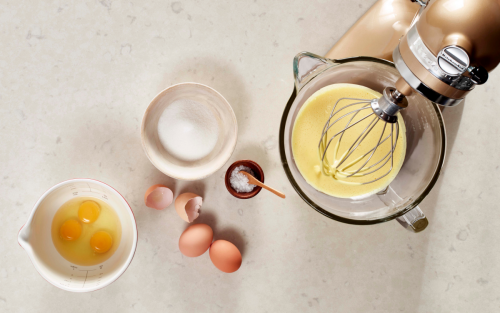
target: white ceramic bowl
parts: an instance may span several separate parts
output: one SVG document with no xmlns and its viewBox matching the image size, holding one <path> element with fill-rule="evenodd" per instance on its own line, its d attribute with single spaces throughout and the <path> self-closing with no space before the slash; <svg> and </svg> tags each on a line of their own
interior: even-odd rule
<svg viewBox="0 0 500 313">
<path fill-rule="evenodd" d="M 136 223 L 132 210 L 126 201 L 115 189 L 104 183 L 90 179 L 72 179 L 58 184 L 46 191 L 36 203 L 26 223 L 18 233 L 18 243 L 24 248 L 33 264 L 42 277 L 55 286 L 64 290 L 75 292 L 88 292 L 103 288 L 118 279 L 124 272 L 131 262 L 136 249 L 138 237 Z M 112 256 L 102 263 L 94 266 L 82 266 L 73 264 L 62 257 L 55 248 L 51 235 L 51 228 L 53 217 L 62 204 L 75 197 L 81 196 L 97 198 L 109 204 L 116 212 L 122 226 L 122 234 L 119 246 Z"/>
<path fill-rule="evenodd" d="M 235 114 L 230 105 L 224 97 L 212 88 L 202 84 L 188 82 L 174 85 L 162 91 L 152 100 L 145 113 L 142 121 L 141 136 L 143 147 L 148 158 L 156 168 L 165 174 L 173 178 L 183 180 L 196 180 L 205 178 L 212 174 L 219 169 L 227 162 L 234 150 L 237 139 L 237 122 Z M 164 110 L 172 103 L 181 99 L 187 99 L 195 101 L 202 104 L 212 111 L 217 120 L 219 128 L 218 140 L 214 148 L 210 154 L 199 160 L 190 162 L 181 160 L 170 154 L 165 150 L 160 141 L 157 128 L 159 119 Z"/>
</svg>

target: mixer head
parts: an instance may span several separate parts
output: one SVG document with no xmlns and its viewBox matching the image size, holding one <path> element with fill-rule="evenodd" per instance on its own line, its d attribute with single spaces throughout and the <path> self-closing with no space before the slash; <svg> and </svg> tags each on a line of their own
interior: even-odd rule
<svg viewBox="0 0 500 313">
<path fill-rule="evenodd" d="M 488 78 L 488 72 L 494 69 L 500 61 L 500 1 L 496 0 L 428 0 L 419 2 L 422 6 L 421 11 L 406 35 L 402 37 L 398 46 L 393 52 L 393 60 L 404 81 L 399 82 L 398 90 L 408 96 L 413 89 L 431 101 L 444 106 L 452 106 L 461 102 L 464 98 L 476 85 L 485 83 Z"/>
</svg>

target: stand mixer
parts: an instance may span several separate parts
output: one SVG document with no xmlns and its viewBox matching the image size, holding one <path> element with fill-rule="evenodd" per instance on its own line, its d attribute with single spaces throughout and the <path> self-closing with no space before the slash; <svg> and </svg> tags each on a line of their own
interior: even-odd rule
<svg viewBox="0 0 500 313">
<path fill-rule="evenodd" d="M 301 53 L 294 59 L 295 89 L 284 113 L 280 131 L 280 150 L 285 171 L 292 184 L 301 197 L 319 212 L 333 219 L 352 224 L 373 224 L 396 218 L 403 226 L 415 232 L 425 229 L 429 222 L 417 205 L 431 189 L 437 179 L 444 156 L 445 137 L 443 128 L 440 135 L 434 134 L 434 140 L 442 143 L 441 149 L 437 149 L 435 160 L 428 165 L 430 176 L 422 179 L 427 180 L 410 195 L 404 196 L 404 191 L 396 191 L 390 186 L 383 192 L 377 195 L 378 199 L 344 201 L 330 200 L 311 191 L 299 181 L 292 154 L 289 150 L 290 132 L 298 110 L 308 96 L 322 86 L 343 81 L 333 71 L 342 71 L 350 76 L 346 80 L 379 90 L 382 95 L 379 99 L 357 99 L 343 98 L 338 101 L 352 101 L 351 111 L 336 110 L 335 104 L 321 135 L 318 147 L 323 174 L 337 173 L 342 179 L 374 172 L 391 160 L 391 154 L 375 163 L 382 166 L 366 166 L 374 150 L 384 142 L 391 145 L 393 150 L 396 144 L 397 118 L 402 115 L 406 123 L 414 123 L 421 115 L 430 114 L 432 119 L 439 119 L 442 125 L 441 115 L 436 105 L 453 106 L 459 104 L 474 87 L 487 81 L 489 72 L 500 63 L 500 0 L 379 0 L 338 42 L 323 58 L 309 53 Z M 338 147 L 345 132 L 352 131 L 352 126 L 359 121 L 353 118 L 360 112 L 368 112 L 367 118 L 373 118 L 373 123 L 386 122 L 391 131 L 390 135 L 380 134 L 380 140 L 372 149 L 362 153 L 365 159 L 347 160 L 357 146 L 356 142 L 363 140 L 372 129 L 367 127 L 345 154 L 331 161 L 325 157 L 327 148 Z M 384 71 L 393 72 L 389 68 L 383 69 L 378 65 L 366 64 L 361 62 L 384 63 L 381 59 L 394 62 L 397 73 L 389 79 Z M 342 123 L 343 130 L 329 137 L 328 130 L 336 123 Z M 356 170 L 343 171 L 337 167 L 343 163 L 351 166 L 356 163 L 362 164 Z M 426 105 L 432 106 L 436 112 L 423 112 Z M 405 161 L 408 167 L 413 162 L 410 154 Z M 373 82 L 365 72 L 373 71 Z M 376 201 L 384 203 L 385 207 L 377 207 Z M 440 132 L 440 126 L 435 125 L 434 132 Z M 383 171 L 377 180 L 388 174 Z M 349 215 L 348 210 L 359 211 Z M 351 69 L 345 68 L 352 61 Z M 405 176 L 405 170 L 397 176 Z M 347 207 L 344 211 L 338 205 Z M 356 62 L 361 66 L 353 67 Z"/>
</svg>

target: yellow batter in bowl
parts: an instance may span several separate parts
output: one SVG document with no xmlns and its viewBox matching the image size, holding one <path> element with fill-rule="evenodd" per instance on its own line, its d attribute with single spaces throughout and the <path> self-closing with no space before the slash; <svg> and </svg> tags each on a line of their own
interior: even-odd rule
<svg viewBox="0 0 500 313">
<path fill-rule="evenodd" d="M 319 191 L 338 198 L 357 198 L 367 196 L 378 192 L 386 188 L 396 176 L 401 168 L 404 161 L 406 149 L 406 130 L 403 118 L 398 114 L 399 133 L 396 146 L 393 152 L 392 167 L 390 161 L 374 173 L 359 177 L 344 177 L 335 174 L 333 169 L 330 173 L 328 168 L 322 168 L 322 162 L 318 148 L 324 126 L 330 116 L 333 107 L 338 100 L 343 97 L 366 99 L 380 98 L 382 94 L 363 86 L 352 84 L 334 84 L 325 87 L 314 93 L 302 106 L 295 121 L 292 133 L 292 151 L 295 162 L 301 174 L 310 185 Z M 327 159 L 331 161 L 330 164 L 334 164 L 333 160 L 341 156 L 348 150 L 363 131 L 376 116 L 372 116 L 360 122 L 346 131 L 335 155 L 335 139 L 327 152 Z M 391 125 L 380 120 L 368 134 L 351 156 L 349 160 L 354 160 L 376 146 L 380 138 L 385 138 L 391 132 Z M 365 166 L 369 167 L 391 152 L 391 143 L 389 139 L 378 147 L 370 160 Z M 343 122 L 337 123 L 330 129 L 328 138 L 343 129 L 348 121 L 348 119 Z M 338 103 L 337 110 L 355 102 L 354 100 L 343 100 Z M 373 112 L 370 108 L 359 113 L 354 122 Z M 365 162 L 359 162 L 352 165 L 348 170 L 354 171 Z M 342 115 L 356 109 L 362 106 L 353 106 L 344 110 Z M 363 184 L 374 180 L 385 174 L 390 170 L 389 174 L 373 183 Z M 344 166 L 349 163 L 345 161 Z"/>
</svg>

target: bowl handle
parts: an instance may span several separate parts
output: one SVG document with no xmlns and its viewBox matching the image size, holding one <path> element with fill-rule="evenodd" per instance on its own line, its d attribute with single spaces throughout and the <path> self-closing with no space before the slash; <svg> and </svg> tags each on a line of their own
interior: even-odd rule
<svg viewBox="0 0 500 313">
<path fill-rule="evenodd" d="M 396 217 L 396 220 L 404 227 L 410 231 L 417 233 L 423 231 L 429 224 L 428 220 L 422 210 L 417 206 L 415 207 L 403 215 Z M 380 200 L 385 204 L 393 208 L 395 204 L 402 201 L 401 197 L 393 190 L 391 186 L 388 186 L 385 190 L 377 194 Z"/>
<path fill-rule="evenodd" d="M 420 208 L 417 206 L 405 214 L 395 219 L 404 227 L 412 232 L 417 233 L 423 231 L 428 225 L 428 220 Z"/>
<path fill-rule="evenodd" d="M 327 69 L 332 67 L 336 65 L 334 61 L 309 52 L 301 52 L 295 56 L 293 63 L 293 69 L 295 81 L 295 85 L 297 92 L 312 79 Z"/>
</svg>

